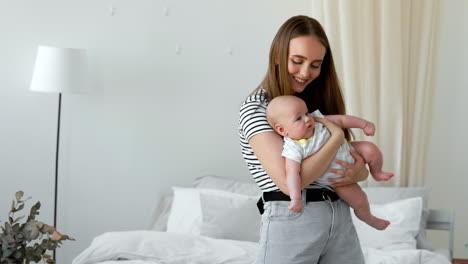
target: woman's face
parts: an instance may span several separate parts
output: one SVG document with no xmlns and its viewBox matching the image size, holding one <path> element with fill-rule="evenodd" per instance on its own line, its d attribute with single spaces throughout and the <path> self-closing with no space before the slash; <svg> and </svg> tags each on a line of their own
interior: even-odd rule
<svg viewBox="0 0 468 264">
<path fill-rule="evenodd" d="M 294 92 L 301 93 L 313 80 L 319 76 L 321 68 L 321 65 L 325 56 L 326 49 L 317 38 L 307 35 L 292 38 L 289 43 L 288 64 L 288 71 L 290 75 Z"/>
</svg>

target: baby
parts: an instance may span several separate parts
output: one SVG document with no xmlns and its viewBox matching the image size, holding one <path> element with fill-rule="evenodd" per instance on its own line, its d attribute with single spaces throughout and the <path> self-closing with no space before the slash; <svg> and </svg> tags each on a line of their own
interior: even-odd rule
<svg viewBox="0 0 468 264">
<path fill-rule="evenodd" d="M 267 113 L 268 122 L 275 131 L 285 138 L 282 154 L 285 158 L 287 185 L 291 200 L 289 209 L 295 212 L 300 212 L 303 208 L 301 193 L 301 187 L 300 168 L 302 160 L 319 150 L 329 138 L 330 134 L 324 125 L 314 121 L 313 116 L 323 117 L 318 110 L 310 114 L 304 101 L 295 96 L 277 96 L 268 104 Z M 354 163 L 354 158 L 350 155 L 351 145 L 361 155 L 369 166 L 373 178 L 378 181 L 385 181 L 391 178 L 393 174 L 382 171 L 383 159 L 381 152 L 373 143 L 364 141 L 347 143 L 345 139 L 334 158 L 350 163 Z M 334 187 L 335 192 L 352 208 L 359 219 L 379 230 L 384 230 L 390 223 L 371 214 L 369 204 L 366 195 L 357 183 Z M 361 128 L 367 136 L 373 136 L 375 131 L 374 124 L 361 118 L 345 115 L 328 115 L 327 119 L 344 128 Z M 315 181 L 318 185 L 330 188 L 331 184 L 327 179 L 340 177 L 339 175 L 332 173 L 330 169 L 345 169 L 336 162 L 332 162 L 329 169 Z"/>
</svg>

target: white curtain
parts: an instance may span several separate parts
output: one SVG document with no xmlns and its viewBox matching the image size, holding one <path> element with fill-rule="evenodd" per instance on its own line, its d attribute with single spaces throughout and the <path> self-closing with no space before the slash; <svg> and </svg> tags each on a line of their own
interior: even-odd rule
<svg viewBox="0 0 468 264">
<path fill-rule="evenodd" d="M 333 54 L 344 93 L 348 114 L 359 116 L 374 122 L 377 128 L 375 137 L 366 137 L 358 130 L 353 130 L 357 140 L 367 140 L 376 143 L 380 148 L 384 156 L 384 170 L 395 173 L 394 179 L 384 183 L 379 183 L 370 178 L 364 185 L 373 186 L 416 186 L 425 184 L 426 153 L 428 149 L 431 123 L 431 106 L 433 94 L 434 78 L 436 31 L 438 23 L 438 0 L 312 0 L 312 17 L 316 18 L 324 27 L 332 47 Z"/>
</svg>

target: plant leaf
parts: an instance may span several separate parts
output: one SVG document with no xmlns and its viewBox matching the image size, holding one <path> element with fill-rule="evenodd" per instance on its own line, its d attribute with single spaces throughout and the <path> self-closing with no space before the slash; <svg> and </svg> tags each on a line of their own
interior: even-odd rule
<svg viewBox="0 0 468 264">
<path fill-rule="evenodd" d="M 3 250 L 3 257 L 6 257 L 4 258 L 11 256 L 13 254 L 13 250 L 11 249 L 5 249 L 7 250 Z"/>
<path fill-rule="evenodd" d="M 14 258 L 16 259 L 20 259 L 22 256 L 23 258 L 23 256 L 22 252 L 18 251 L 15 251 L 13 255 Z"/>
<path fill-rule="evenodd" d="M 41 205 L 42 204 L 38 201 L 35 205 L 31 207 L 30 212 L 30 214 L 27 221 L 29 221 L 35 219 L 36 215 L 40 214 L 39 213 L 38 210 L 40 209 Z"/>
<path fill-rule="evenodd" d="M 16 199 L 19 203 L 22 197 L 23 197 L 24 193 L 23 191 L 19 191 L 17 192 L 16 193 Z"/>
<path fill-rule="evenodd" d="M 13 223 L 16 223 L 20 220 L 24 218 L 25 218 L 24 214 L 23 216 L 18 217 L 15 219 L 14 219 Z"/>
<path fill-rule="evenodd" d="M 45 234 L 46 233 L 50 235 L 53 235 L 55 231 L 55 228 L 52 226 L 45 224 L 44 224 L 41 229 L 41 232 Z"/>
<path fill-rule="evenodd" d="M 39 212 L 41 205 L 39 201 L 31 208 L 30 213 L 27 219 L 24 223 L 19 223 L 25 216 L 14 217 L 15 212 L 25 209 L 26 201 L 32 197 L 24 199 L 24 193 L 19 191 L 12 202 L 12 206 L 8 216 L 8 222 L 0 222 L 4 226 L 0 226 L 0 264 L 28 264 L 34 262 L 40 262 L 50 264 L 56 263 L 50 254 L 45 254 L 49 250 L 54 250 L 60 246 L 64 240 L 75 240 L 67 235 L 63 235 L 56 231 L 54 227 L 36 220 L 35 219 Z"/>
<path fill-rule="evenodd" d="M 11 234 L 13 231 L 11 225 L 7 222 L 6 224 L 5 222 L 5 226 L 6 232 L 7 234 Z"/>
<path fill-rule="evenodd" d="M 17 232 L 20 231 L 21 227 L 22 226 L 18 223 L 15 223 L 12 227 L 13 231 Z"/>
<path fill-rule="evenodd" d="M 17 209 L 15 210 L 18 211 L 19 211 L 23 209 L 24 207 L 24 203 L 21 203 Z"/>
<path fill-rule="evenodd" d="M 62 235 L 60 241 L 67 240 L 77 241 L 73 238 L 71 237 L 70 237 L 67 235 Z"/>
</svg>

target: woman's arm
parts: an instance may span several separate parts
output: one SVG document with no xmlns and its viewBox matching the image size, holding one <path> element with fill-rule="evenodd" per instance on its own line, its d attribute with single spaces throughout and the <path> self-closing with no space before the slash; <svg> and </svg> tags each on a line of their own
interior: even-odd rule
<svg viewBox="0 0 468 264">
<path fill-rule="evenodd" d="M 344 138 L 344 134 L 343 130 L 339 126 L 328 120 L 324 118 L 314 117 L 314 120 L 323 124 L 327 128 L 331 135 L 328 141 L 324 144 L 320 150 L 302 161 L 301 173 L 302 179 L 302 186 L 303 188 L 309 185 L 316 180 L 323 174 L 333 161 L 340 146 L 343 142 Z M 319 172 L 317 177 L 317 172 Z"/>
<path fill-rule="evenodd" d="M 267 173 L 273 181 L 280 189 L 284 193 L 289 195 L 286 181 L 285 170 L 285 160 L 281 155 L 283 147 L 283 138 L 275 132 L 270 131 L 254 135 L 249 141 L 249 143 L 260 162 Z M 317 119 L 317 121 L 324 123 L 330 131 L 331 135 L 330 139 L 326 142 L 318 152 L 303 160 L 301 167 L 302 188 L 309 185 L 323 174 L 333 160 L 339 147 L 343 141 L 343 131 L 338 126 L 327 120 Z"/>
<path fill-rule="evenodd" d="M 289 195 L 288 189 L 286 184 L 285 163 L 285 158 L 281 155 L 283 147 L 283 140 L 280 135 L 273 131 L 269 131 L 261 133 L 255 135 L 250 138 L 249 143 L 258 159 L 267 173 L 275 184 L 279 187 L 282 192 Z"/>
</svg>

